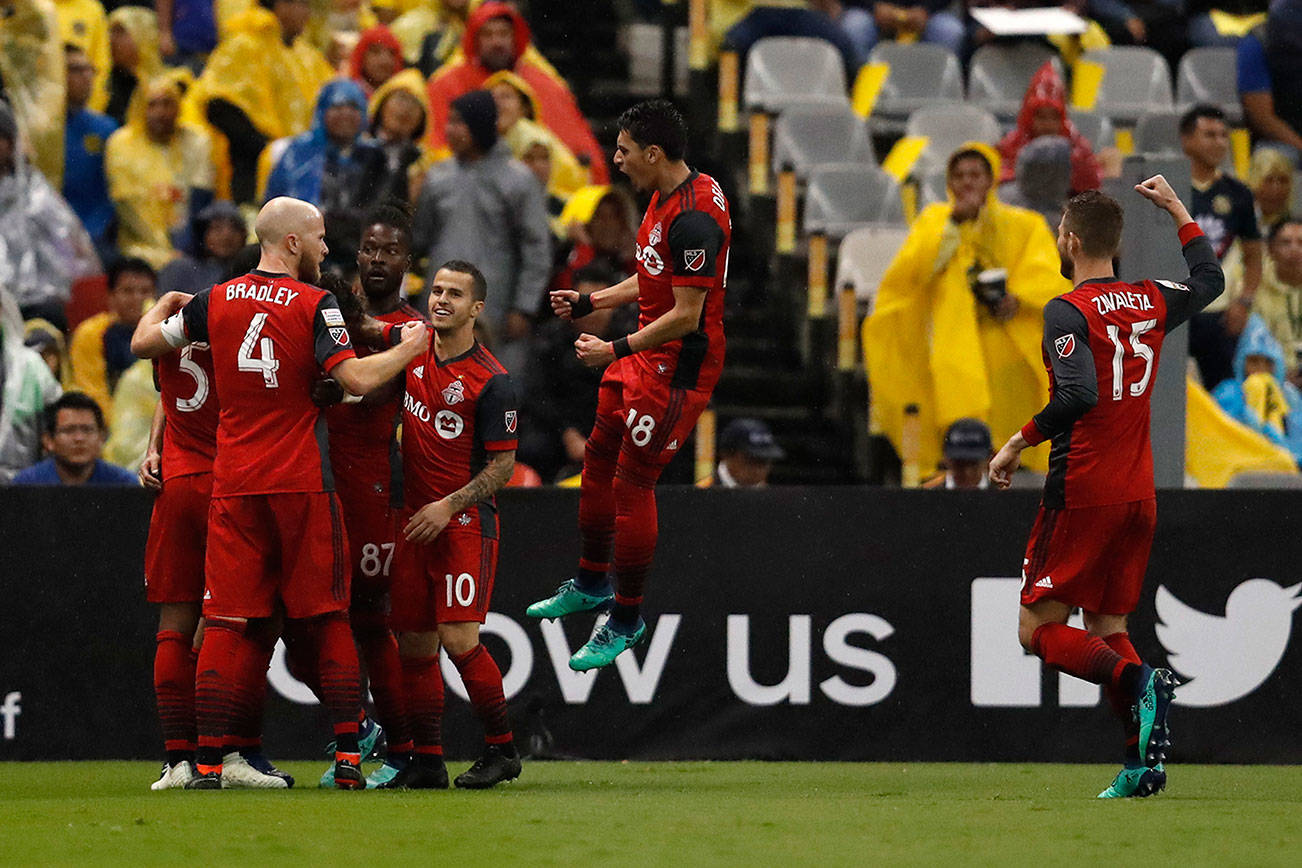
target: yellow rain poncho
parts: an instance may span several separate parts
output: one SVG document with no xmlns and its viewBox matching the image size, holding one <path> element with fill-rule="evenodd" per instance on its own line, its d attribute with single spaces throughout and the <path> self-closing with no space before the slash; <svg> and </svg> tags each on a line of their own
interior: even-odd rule
<svg viewBox="0 0 1302 868">
<path fill-rule="evenodd" d="M 258 130 L 270 140 L 298 134 L 310 126 L 316 96 L 322 85 L 333 76 L 333 71 L 321 53 L 301 36 L 289 47 L 281 40 L 279 23 L 272 12 L 255 6 L 233 17 L 224 24 L 229 35 L 224 37 L 210 57 L 196 86 L 196 103 L 204 108 L 211 99 L 223 99 L 238 107 Z"/>
<path fill-rule="evenodd" d="M 168 143 L 161 144 L 150 139 L 146 127 L 146 109 L 151 96 L 168 91 L 180 101 L 184 95 L 181 81 L 186 72 L 165 73 L 137 90 L 130 105 L 126 124 L 109 138 L 105 154 L 105 167 L 110 193 L 119 217 L 119 247 L 125 255 L 143 257 L 158 269 L 176 255 L 169 236 L 172 231 L 183 227 L 189 216 L 189 197 L 193 189 L 213 190 L 214 173 L 209 139 L 203 131 L 181 120 Z"/>
<path fill-rule="evenodd" d="M 65 96 L 65 57 L 59 31 L 59 19 L 50 0 L 13 0 L 5 5 L 7 14 L 0 16 L 0 77 L 4 81 L 8 99 L 30 160 L 56 191 L 61 189 L 63 180 Z"/>
<path fill-rule="evenodd" d="M 998 202 L 993 185 L 978 219 L 957 225 L 950 220 L 952 203 L 934 203 L 919 214 L 906 241 L 887 270 L 877 294 L 874 312 L 866 319 L 862 332 L 873 420 L 899 453 L 905 406 L 919 405 L 920 437 L 919 466 L 924 475 L 939 464 L 944 430 L 959 418 L 974 417 L 988 422 L 997 445 L 1015 432 L 1048 401 L 1048 380 L 1041 352 L 1043 306 L 1072 287 L 1062 276 L 1055 240 L 1040 214 Z M 1021 305 L 1008 322 L 999 322 L 987 313 L 969 286 L 968 271 L 975 263 L 982 269 L 1006 268 L 1008 291 Z M 1042 472 L 1047 468 L 1048 445 L 1023 452 L 1023 465 Z M 1000 167 L 997 153 L 985 144 L 969 143 L 962 148 L 982 152 L 998 178 Z"/>
<path fill-rule="evenodd" d="M 132 71 L 140 84 L 147 83 L 162 73 L 165 69 L 159 45 L 157 16 L 153 10 L 139 6 L 121 6 L 108 15 L 107 28 L 119 27 L 130 35 L 137 48 L 139 57 L 138 64 Z"/>
<path fill-rule="evenodd" d="M 537 121 L 526 117 L 518 120 L 503 136 L 514 157 L 521 160 L 531 147 L 539 143 L 549 150 L 551 161 L 551 170 L 548 182 L 548 193 L 564 201 L 576 191 L 589 183 L 589 173 L 565 144 L 550 130 Z M 533 88 L 521 77 L 509 71 L 500 71 L 490 76 L 484 83 L 483 88 L 490 90 L 499 83 L 507 83 L 523 95 L 531 105 L 534 118 L 541 117 L 541 108 Z"/>
<path fill-rule="evenodd" d="M 97 0 L 54 0 L 54 7 L 60 23 L 60 39 L 63 44 L 75 45 L 84 51 L 95 68 L 95 74 L 89 106 L 93 110 L 102 111 L 107 102 L 107 83 L 112 62 L 111 58 L 108 31 L 108 23 L 103 5 Z"/>
<path fill-rule="evenodd" d="M 1190 378 L 1187 382 L 1186 473 L 1204 488 L 1223 488 L 1239 473 L 1297 473 L 1297 463 L 1285 447 L 1272 443 L 1266 437 L 1237 421 L 1224 411 L 1207 391 Z"/>
</svg>

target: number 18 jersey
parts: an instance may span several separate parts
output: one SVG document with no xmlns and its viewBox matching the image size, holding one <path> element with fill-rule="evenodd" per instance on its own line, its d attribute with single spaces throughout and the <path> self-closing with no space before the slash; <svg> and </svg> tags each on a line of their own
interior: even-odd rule
<svg viewBox="0 0 1302 868">
<path fill-rule="evenodd" d="M 311 400 L 310 389 L 322 369 L 328 372 L 343 360 L 356 357 L 334 295 L 285 275 L 255 271 L 197 294 L 180 312 L 184 341 L 173 340 L 178 326 L 170 320 L 164 327 L 172 343 L 206 341 L 211 347 L 214 384 L 221 408 L 217 431 L 213 497 L 334 490 L 324 414 Z"/>
</svg>

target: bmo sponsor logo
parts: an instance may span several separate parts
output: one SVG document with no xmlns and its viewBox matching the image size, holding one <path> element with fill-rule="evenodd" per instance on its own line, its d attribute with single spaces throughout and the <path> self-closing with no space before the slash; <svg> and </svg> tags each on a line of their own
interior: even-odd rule
<svg viewBox="0 0 1302 868">
<path fill-rule="evenodd" d="M 439 437 L 446 440 L 453 440 L 460 436 L 464 429 L 465 423 L 461 416 L 449 410 L 441 410 L 434 417 L 435 430 Z"/>
<path fill-rule="evenodd" d="M 431 414 L 428 407 L 422 402 L 412 396 L 410 392 L 404 394 L 404 409 L 410 414 L 421 421 L 426 423 L 430 422 Z"/>
<path fill-rule="evenodd" d="M 658 275 L 664 270 L 664 262 L 660 255 L 653 246 L 649 245 L 645 247 L 636 246 L 635 253 L 635 258 L 651 276 Z"/>
<path fill-rule="evenodd" d="M 750 615 L 735 614 L 727 616 L 724 666 L 730 688 L 738 699 L 750 706 L 810 705 L 816 698 L 811 672 L 816 639 L 811 614 L 787 615 L 786 673 L 777 683 L 761 683 L 753 676 L 752 663 L 781 658 L 781 643 L 758 643 L 752 648 Z M 890 696 L 898 682 L 895 666 L 886 655 L 863 645 L 887 640 L 895 630 L 883 617 L 867 613 L 848 613 L 833 620 L 821 634 L 821 650 L 830 661 L 845 670 L 817 683 L 817 693 L 826 700 L 841 706 L 860 707 L 876 704 Z M 560 624 L 550 620 L 538 622 L 542 655 L 524 627 L 509 616 L 490 611 L 481 632 L 503 639 L 509 650 L 510 667 L 503 671 L 503 689 L 508 700 L 519 694 L 534 676 L 536 667 L 547 667 L 556 679 L 563 700 L 572 706 L 587 703 L 600 670 L 574 672 L 567 663 L 575 651 Z M 663 613 L 649 630 L 640 661 L 633 653 L 620 654 L 612 667 L 632 705 L 645 705 L 653 702 L 684 622 L 682 613 Z M 318 702 L 309 689 L 291 676 L 285 663 L 283 644 L 278 644 L 268 675 L 269 683 L 286 699 L 304 705 Z M 468 695 L 455 667 L 444 653 L 440 662 L 445 682 L 455 695 L 468 702 Z"/>
</svg>

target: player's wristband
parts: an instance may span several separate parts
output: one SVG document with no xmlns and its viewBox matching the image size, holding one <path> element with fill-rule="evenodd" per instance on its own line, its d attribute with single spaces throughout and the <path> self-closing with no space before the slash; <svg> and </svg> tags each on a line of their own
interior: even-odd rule
<svg viewBox="0 0 1302 868">
<path fill-rule="evenodd" d="M 595 306 L 588 295 L 580 295 L 579 298 L 571 303 L 571 317 L 577 319 L 587 316 L 595 311 Z"/>
<path fill-rule="evenodd" d="M 1027 442 L 1029 446 L 1033 447 L 1038 445 L 1047 439 L 1039 429 L 1033 418 L 1025 424 L 1021 429 L 1021 433 L 1023 437 Z"/>
<path fill-rule="evenodd" d="M 614 354 L 617 359 L 622 359 L 634 353 L 630 346 L 628 336 L 624 336 L 612 341 L 612 347 Z"/>
<path fill-rule="evenodd" d="M 1204 235 L 1199 225 L 1194 221 L 1190 221 L 1179 228 L 1178 233 L 1179 239 L 1182 245 L 1186 245 L 1195 238 L 1199 237 Z"/>
</svg>

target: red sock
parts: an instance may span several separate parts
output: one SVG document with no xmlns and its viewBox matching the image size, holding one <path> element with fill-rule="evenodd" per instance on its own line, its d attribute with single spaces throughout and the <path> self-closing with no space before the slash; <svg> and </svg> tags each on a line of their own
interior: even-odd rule
<svg viewBox="0 0 1302 868">
<path fill-rule="evenodd" d="M 437 656 L 420 658 L 408 657 L 401 658 L 401 671 L 414 745 L 413 752 L 417 755 L 442 756 L 441 733 L 441 721 L 444 704 L 444 686 Z"/>
<path fill-rule="evenodd" d="M 290 620 L 285 623 L 283 637 L 286 649 L 285 660 L 286 666 L 292 676 L 310 688 L 319 701 L 323 701 L 317 669 L 316 643 L 309 623 Z"/>
<path fill-rule="evenodd" d="M 503 744 L 512 740 L 500 672 L 492 657 L 481 643 L 465 653 L 451 658 L 458 670 L 466 687 L 471 703 L 485 730 L 485 741 L 491 744 Z"/>
<path fill-rule="evenodd" d="M 239 696 L 239 705 L 234 711 L 230 729 L 229 748 L 260 751 L 262 739 L 262 726 L 267 690 L 266 675 L 278 636 L 269 618 L 249 622 L 245 635 L 250 641 L 237 661 L 240 668 L 239 682 L 243 687 Z"/>
<path fill-rule="evenodd" d="M 613 487 L 616 501 L 615 540 L 614 546 L 616 589 L 615 607 L 611 617 L 625 624 L 635 624 L 650 570 L 658 536 L 658 516 L 654 487 L 661 471 L 660 467 L 632 459 L 625 452 L 620 458 Z"/>
<path fill-rule="evenodd" d="M 617 418 L 598 415 L 585 450 L 578 521 L 581 541 L 580 576 L 586 574 L 592 579 L 591 584 L 605 581 L 605 575 L 610 566 L 615 530 L 616 503 L 612 485 L 623 432 Z"/>
<path fill-rule="evenodd" d="M 251 653 L 257 654 L 256 646 L 244 634 L 242 624 L 210 618 L 205 628 L 204 640 L 197 663 L 195 703 L 198 738 L 197 767 L 199 773 L 220 772 L 222 752 L 229 734 L 233 715 L 247 689 L 240 682 L 242 658 Z"/>
<path fill-rule="evenodd" d="M 1105 686 L 1119 686 L 1127 661 L 1100 639 L 1086 631 L 1063 624 L 1047 623 L 1037 628 L 1032 638 L 1032 648 L 1048 665 L 1081 679 Z"/>
<path fill-rule="evenodd" d="M 1131 715 L 1133 700 L 1131 695 L 1114 685 L 1107 685 L 1104 691 L 1115 716 L 1121 721 L 1125 735 L 1125 758 L 1127 762 L 1139 763 L 1138 750 L 1139 724 Z M 1103 637 L 1102 641 L 1128 663 L 1141 664 L 1142 659 L 1135 650 L 1126 632 L 1119 632 Z"/>
<path fill-rule="evenodd" d="M 365 663 L 371 692 L 379 721 L 385 727 L 388 752 L 401 754 L 410 753 L 412 749 L 412 739 L 403 684 L 403 673 L 396 640 L 387 625 L 383 612 L 353 613 L 351 620 L 353 632 Z"/>
<path fill-rule="evenodd" d="M 347 755 L 357 753 L 358 712 L 360 701 L 359 668 L 357 654 L 346 612 L 334 612 L 312 619 L 311 627 L 315 637 L 317 668 L 320 679 L 321 700 L 334 727 L 338 749 Z M 348 735 L 352 736 L 350 745 Z"/>
<path fill-rule="evenodd" d="M 191 638 L 176 631 L 160 631 L 156 636 L 157 643 L 154 665 L 154 683 L 159 717 L 170 764 L 184 759 L 195 751 L 197 736 L 195 713 L 195 697 L 196 661 L 191 644 Z"/>
</svg>

